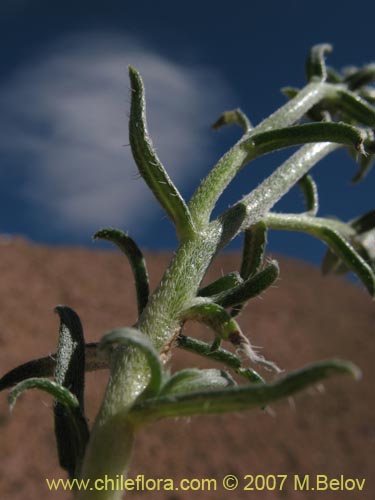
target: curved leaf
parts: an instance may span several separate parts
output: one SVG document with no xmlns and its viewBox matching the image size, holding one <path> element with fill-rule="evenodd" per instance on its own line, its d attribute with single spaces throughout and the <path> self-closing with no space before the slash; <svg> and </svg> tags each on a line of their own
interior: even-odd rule
<svg viewBox="0 0 375 500">
<path fill-rule="evenodd" d="M 145 335 L 135 328 L 122 328 L 111 331 L 102 338 L 99 345 L 101 349 L 105 349 L 115 343 L 123 344 L 133 346 L 139 349 L 144 354 L 150 369 L 150 380 L 148 386 L 142 394 L 142 397 L 156 394 L 160 388 L 162 380 L 162 369 L 158 354 L 149 339 Z"/>
<path fill-rule="evenodd" d="M 257 155 L 263 154 L 283 148 L 307 143 L 326 142 L 331 142 L 353 146 L 362 154 L 365 154 L 363 147 L 365 136 L 361 130 L 345 123 L 327 122 L 320 122 L 316 123 L 310 123 L 272 130 L 252 135 L 251 138 L 246 140 L 252 143 L 256 149 Z"/>
<path fill-rule="evenodd" d="M 344 83 L 347 83 L 349 90 L 354 90 L 358 89 L 363 86 L 365 86 L 375 81 L 375 63 L 370 64 L 366 65 L 356 71 L 351 73 L 344 78 Z"/>
<path fill-rule="evenodd" d="M 319 206 L 318 191 L 317 186 L 313 179 L 311 175 L 307 174 L 301 178 L 298 184 L 302 191 L 305 199 L 307 213 L 312 216 L 315 216 L 318 211 Z"/>
<path fill-rule="evenodd" d="M 146 263 L 141 250 L 132 238 L 122 231 L 115 229 L 110 228 L 97 231 L 93 238 L 96 239 L 103 239 L 113 243 L 125 254 L 128 259 L 132 269 L 134 277 L 137 297 L 138 313 L 140 315 L 148 302 L 149 296 L 149 281 Z"/>
<path fill-rule="evenodd" d="M 349 362 L 338 360 L 328 360 L 307 366 L 300 370 L 294 371 L 274 382 L 263 384 L 257 384 L 212 391 L 203 391 L 189 394 L 169 396 L 147 400 L 135 405 L 131 411 L 134 419 L 138 420 L 150 421 L 163 418 L 223 413 L 244 410 L 256 407 L 263 407 L 276 400 L 290 396 L 303 389 L 336 374 L 349 374 L 356 378 L 360 377 L 360 371 L 356 366 Z"/>
<path fill-rule="evenodd" d="M 40 378 L 29 378 L 17 384 L 10 392 L 8 396 L 8 400 L 11 410 L 12 410 L 19 396 L 28 389 L 39 389 L 49 394 L 66 407 L 71 410 L 79 407 L 79 402 L 76 396 L 66 388 L 55 382 L 48 379 Z"/>
<path fill-rule="evenodd" d="M 253 127 L 250 121 L 244 113 L 240 109 L 237 109 L 224 112 L 212 126 L 213 129 L 218 129 L 224 126 L 229 126 L 234 124 L 240 126 L 245 133 L 250 131 Z"/>
<path fill-rule="evenodd" d="M 254 369 L 247 367 L 243 367 L 241 359 L 236 355 L 220 347 L 213 351 L 211 345 L 205 342 L 181 334 L 177 337 L 176 342 L 177 346 L 183 349 L 211 359 L 232 368 L 237 374 L 242 376 L 248 380 L 255 383 L 264 382 L 264 380 Z"/>
<path fill-rule="evenodd" d="M 327 71 L 325 61 L 325 54 L 332 52 L 332 46 L 329 44 L 319 44 L 312 47 L 306 62 L 306 74 L 308 82 L 315 81 L 320 81 L 324 82 L 327 78 Z"/>
<path fill-rule="evenodd" d="M 170 377 L 164 384 L 159 394 L 159 397 L 194 392 L 201 390 L 223 388 L 237 385 L 234 379 L 225 370 L 211 369 L 206 369 L 202 370 L 194 368 L 189 368 L 180 371 Z"/>
<path fill-rule="evenodd" d="M 278 264 L 276 260 L 271 260 L 263 270 L 236 287 L 215 297 L 215 301 L 223 307 L 226 308 L 235 306 L 246 302 L 250 299 L 259 295 L 272 285 L 278 278 L 280 272 Z"/>
<path fill-rule="evenodd" d="M 249 358 L 252 362 L 259 363 L 276 371 L 280 371 L 278 367 L 274 363 L 267 360 L 255 351 L 248 338 L 242 332 L 238 324 L 224 308 L 217 303 L 209 302 L 201 302 L 191 306 L 182 312 L 180 316 L 180 321 L 194 320 L 199 321 L 207 325 L 215 332 L 216 336 L 214 341 L 211 347 L 212 351 L 216 350 L 220 345 L 221 340 L 228 340 Z"/>
<path fill-rule="evenodd" d="M 209 297 L 230 289 L 240 284 L 242 280 L 238 272 L 231 272 L 226 275 L 219 278 L 213 282 L 198 291 L 198 296 L 203 297 Z"/>
<path fill-rule="evenodd" d="M 131 107 L 129 125 L 129 135 L 130 143 L 134 159 L 138 167 L 140 173 L 157 199 L 174 223 L 178 236 L 183 239 L 195 236 L 195 231 L 189 210 L 178 190 L 169 177 L 162 164 L 156 154 L 148 134 L 145 113 L 145 101 L 143 83 L 139 74 L 133 67 L 129 67 L 129 73 L 131 85 Z"/>
</svg>

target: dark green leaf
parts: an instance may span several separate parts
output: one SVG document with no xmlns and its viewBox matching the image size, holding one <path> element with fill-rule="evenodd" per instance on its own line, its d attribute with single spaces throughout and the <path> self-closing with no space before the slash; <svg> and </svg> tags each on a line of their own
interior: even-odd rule
<svg viewBox="0 0 375 500">
<path fill-rule="evenodd" d="M 279 276 L 279 267 L 277 261 L 273 260 L 261 271 L 233 289 L 220 295 L 215 297 L 215 301 L 225 308 L 232 307 L 245 302 L 254 297 L 259 295 L 272 285 L 276 281 Z"/>
<path fill-rule="evenodd" d="M 211 345 L 196 339 L 180 334 L 177 338 L 176 342 L 178 347 L 221 363 L 233 369 L 238 374 L 253 382 L 264 382 L 263 378 L 253 369 L 242 367 L 242 361 L 238 356 L 220 347 L 212 352 Z"/>
<path fill-rule="evenodd" d="M 325 54 L 332 52 L 332 46 L 329 44 L 319 44 L 314 46 L 313 46 L 306 61 L 306 76 L 308 82 L 315 81 L 320 81 L 324 82 L 327 78 L 327 71 L 325 61 Z"/>
<path fill-rule="evenodd" d="M 239 109 L 224 112 L 212 126 L 213 129 L 218 129 L 224 126 L 233 125 L 233 124 L 237 125 L 242 128 L 245 133 L 250 131 L 253 127 L 250 121 L 244 113 Z"/>
<path fill-rule="evenodd" d="M 344 80 L 350 90 L 354 90 L 369 84 L 375 80 L 375 64 L 373 63 L 364 66 L 358 70 L 351 73 L 347 76 Z"/>
<path fill-rule="evenodd" d="M 359 159 L 358 164 L 359 164 L 359 168 L 357 172 L 352 179 L 352 184 L 356 184 L 363 180 L 373 168 L 375 157 L 375 155 L 371 154 L 367 156 L 362 155 Z"/>
<path fill-rule="evenodd" d="M 205 287 L 199 290 L 198 295 L 202 297 L 209 297 L 230 289 L 240 284 L 242 280 L 238 272 L 233 272 L 219 278 Z"/>
<path fill-rule="evenodd" d="M 240 275 L 243 280 L 245 280 L 257 274 L 261 267 L 263 261 L 267 240 L 267 226 L 262 220 L 248 228 L 244 232 L 244 237 Z"/>
<path fill-rule="evenodd" d="M 0 380 L 0 391 L 10 387 L 28 378 L 43 377 L 53 377 L 55 368 L 57 353 L 53 353 L 53 354 L 27 362 L 7 372 Z M 106 352 L 98 349 L 98 343 L 87 343 L 85 346 L 85 371 L 94 371 L 103 369 L 107 369 L 109 365 L 108 356 Z"/>
<path fill-rule="evenodd" d="M 317 123 L 310 123 L 272 130 L 253 135 L 248 140 L 256 147 L 257 155 L 268 153 L 280 149 L 306 143 L 329 142 L 354 146 L 361 154 L 365 154 L 363 147 L 364 136 L 361 130 L 345 123 L 327 122 L 319 122 Z"/>
<path fill-rule="evenodd" d="M 102 229 L 95 233 L 94 238 L 104 239 L 113 243 L 127 256 L 133 272 L 135 283 L 137 297 L 138 313 L 140 315 L 148 302 L 149 294 L 149 281 L 146 263 L 141 250 L 132 238 L 122 231 L 110 228 L 108 229 Z"/>
<path fill-rule="evenodd" d="M 55 433 L 60 464 L 69 474 L 71 478 L 77 477 L 89 437 L 89 430 L 84 414 L 84 385 L 85 363 L 85 346 L 82 326 L 78 315 L 71 308 L 64 306 L 57 306 L 55 310 L 60 318 L 60 330 L 55 369 L 56 383 L 68 389 L 76 396 L 79 402 L 79 407 L 72 412 L 67 410 L 66 406 L 57 399 L 54 403 L 54 411 Z"/>
<path fill-rule="evenodd" d="M 276 400 L 290 396 L 307 387 L 322 381 L 333 375 L 340 374 L 348 374 L 357 378 L 361 375 L 359 369 L 351 363 L 339 360 L 329 360 L 313 364 L 284 376 L 275 382 L 230 388 L 219 390 L 198 392 L 189 394 L 168 396 L 147 400 L 135 405 L 132 410 L 133 415 L 136 420 L 150 421 L 162 418 L 188 416 L 203 414 L 213 414 L 231 412 L 266 406 Z"/>
</svg>

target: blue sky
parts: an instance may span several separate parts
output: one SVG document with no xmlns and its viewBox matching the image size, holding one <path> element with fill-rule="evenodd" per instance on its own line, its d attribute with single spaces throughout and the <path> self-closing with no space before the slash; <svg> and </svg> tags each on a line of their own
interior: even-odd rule
<svg viewBox="0 0 375 500">
<path fill-rule="evenodd" d="M 235 128 L 213 132 L 209 127 L 224 110 L 241 106 L 255 125 L 286 101 L 279 89 L 285 86 L 302 86 L 304 82 L 304 60 L 311 45 L 322 42 L 333 43 L 334 51 L 329 57 L 329 63 L 338 68 L 374 61 L 373 24 L 375 9 L 371 1 L 362 1 L 360 11 L 352 2 L 324 1 L 253 2 L 244 0 L 224 2 L 120 1 L 75 1 L 3 0 L 0 9 L 0 166 L 2 178 L 0 185 L 0 233 L 22 235 L 42 243 L 92 245 L 91 236 L 99 227 L 112 226 L 126 230 L 146 249 L 174 248 L 174 230 L 138 176 L 127 143 L 127 121 L 129 102 L 128 64 L 137 67 L 143 75 L 148 101 L 148 121 L 154 144 L 169 173 L 185 196 L 189 197 L 197 183 L 239 135 Z M 361 185 L 351 186 L 350 181 L 357 167 L 343 150 L 324 160 L 314 170 L 320 189 L 321 215 L 335 215 L 346 220 L 373 208 L 374 172 Z M 219 202 L 218 212 L 224 209 L 254 187 L 286 157 L 284 152 L 267 156 L 244 170 Z M 270 250 L 317 262 L 325 250 L 323 245 L 306 236 L 275 232 L 270 237 Z M 290 193 L 278 208 L 288 211 L 302 210 L 302 198 L 297 191 Z"/>
</svg>

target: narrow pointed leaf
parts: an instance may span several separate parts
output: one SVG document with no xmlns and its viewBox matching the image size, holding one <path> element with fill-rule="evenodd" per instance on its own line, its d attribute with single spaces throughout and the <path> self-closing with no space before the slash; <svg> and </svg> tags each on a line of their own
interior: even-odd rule
<svg viewBox="0 0 375 500">
<path fill-rule="evenodd" d="M 243 280 L 245 280 L 255 275 L 260 270 L 264 257 L 265 250 L 267 242 L 267 227 L 263 220 L 244 230 L 244 237 L 240 275 Z"/>
<path fill-rule="evenodd" d="M 375 210 L 370 210 L 372 211 L 367 212 L 361 216 L 351 221 L 350 220 L 350 224 L 355 230 L 357 234 L 361 234 L 371 230 L 375 228 Z"/>
<path fill-rule="evenodd" d="M 215 301 L 225 308 L 231 307 L 245 302 L 254 297 L 259 295 L 272 285 L 279 277 L 279 267 L 277 261 L 273 260 L 261 271 L 233 289 L 216 297 L 215 296 Z"/>
<path fill-rule="evenodd" d="M 230 289 L 240 284 L 242 280 L 238 272 L 233 272 L 219 278 L 213 282 L 198 291 L 198 296 L 205 297 L 209 297 Z"/>
<path fill-rule="evenodd" d="M 212 329 L 219 338 L 223 340 L 227 340 L 236 341 L 237 337 L 240 333 L 239 327 L 236 321 L 227 313 L 223 307 L 213 302 L 204 302 L 198 303 L 182 311 L 180 315 L 180 320 L 184 322 L 190 320 L 202 322 Z"/>
<path fill-rule="evenodd" d="M 236 355 L 220 347 L 212 352 L 211 345 L 205 342 L 180 334 L 177 338 L 176 342 L 178 347 L 221 363 L 233 369 L 236 373 L 253 382 L 259 383 L 260 382 L 264 382 L 263 378 L 254 370 L 252 368 L 244 367 L 243 368 L 241 359 Z"/>
<path fill-rule="evenodd" d="M 356 236 L 354 229 L 349 225 L 337 220 L 306 216 L 297 216 L 294 214 L 282 214 L 269 212 L 264 219 L 267 225 L 275 229 L 293 230 L 307 233 L 320 239 L 325 242 L 332 251 L 343 261 L 347 268 L 357 275 L 372 296 L 375 294 L 375 278 L 374 273 L 371 267 L 359 253 L 349 240 Z"/>
<path fill-rule="evenodd" d="M 145 111 L 145 101 L 143 83 L 139 73 L 133 68 L 129 66 L 129 73 L 131 84 L 131 107 L 129 125 L 129 135 L 130 143 L 134 159 L 138 167 L 140 173 L 150 188 L 161 205 L 175 224 L 178 236 L 182 239 L 194 236 L 195 232 L 189 210 L 182 197 L 168 175 L 156 154 L 147 130 Z"/>
<path fill-rule="evenodd" d="M 250 121 L 244 113 L 239 109 L 224 112 L 212 126 L 213 129 L 218 129 L 224 126 L 229 126 L 234 124 L 240 126 L 245 133 L 250 131 L 253 127 Z"/>
<path fill-rule="evenodd" d="M 211 369 L 202 370 L 198 369 L 190 368 L 182 370 L 171 376 L 163 386 L 160 392 L 159 397 L 192 392 L 209 389 L 216 389 L 233 386 L 237 385 L 234 379 L 225 370 Z"/>
<path fill-rule="evenodd" d="M 248 141 L 252 141 L 252 143 L 256 149 L 258 155 L 267 153 L 284 148 L 306 143 L 327 142 L 331 142 L 353 146 L 362 154 L 365 154 L 363 147 L 364 136 L 361 130 L 345 123 L 325 122 L 310 123 L 272 130 L 253 135 Z"/>
<path fill-rule="evenodd" d="M 311 175 L 307 174 L 302 177 L 298 184 L 302 191 L 304 196 L 306 207 L 306 211 L 312 216 L 316 215 L 318 211 L 319 205 L 318 193 L 317 186 L 313 179 Z"/>
<path fill-rule="evenodd" d="M 244 353 L 248 359 L 255 363 L 261 364 L 276 371 L 280 371 L 276 364 L 267 360 L 261 355 L 255 351 L 249 340 L 242 332 L 238 324 L 224 308 L 218 304 L 211 302 L 198 303 L 183 311 L 180 316 L 181 321 L 193 320 L 201 322 L 211 328 L 215 333 L 215 339 L 211 347 L 212 351 L 217 350 L 220 346 L 220 340 L 228 340 L 239 349 L 238 350 Z"/>
<path fill-rule="evenodd" d="M 56 382 L 70 391 L 76 396 L 79 402 L 79 407 L 75 409 L 73 413 L 67 410 L 66 406 L 58 400 L 54 400 L 54 413 L 55 433 L 60 464 L 69 474 L 71 478 L 76 477 L 84 455 L 85 450 L 89 437 L 89 430 L 84 414 L 84 385 L 85 363 L 85 346 L 82 326 L 78 315 L 71 308 L 64 306 L 57 306 L 54 310 L 58 313 L 60 320 L 60 329 L 58 347 L 56 356 L 55 375 Z"/>
<path fill-rule="evenodd" d="M 343 82 L 343 78 L 336 70 L 329 66 L 327 66 L 326 69 L 327 73 L 327 77 L 326 80 L 328 83 L 339 84 Z"/>
<path fill-rule="evenodd" d="M 333 375 L 340 374 L 348 374 L 357 378 L 361 375 L 359 369 L 351 363 L 339 360 L 329 360 L 313 364 L 296 371 L 292 372 L 276 381 L 264 384 L 257 384 L 211 391 L 205 391 L 182 395 L 166 396 L 161 398 L 147 400 L 135 405 L 131 412 L 134 418 L 149 421 L 163 418 L 224 413 L 250 409 L 256 407 L 263 407 L 279 399 L 290 396 L 307 387 L 322 381 Z"/>
<path fill-rule="evenodd" d="M 375 127 L 375 109 L 365 100 L 352 92 L 341 89 L 337 89 L 337 91 L 330 97 L 329 101 L 332 101 L 336 105 L 338 109 L 343 111 L 352 119 L 368 127 Z"/>
<path fill-rule="evenodd" d="M 17 384 L 9 393 L 8 400 L 11 410 L 12 410 L 19 396 L 28 389 L 38 389 L 44 391 L 52 396 L 70 411 L 79 407 L 79 402 L 76 396 L 66 388 L 55 382 L 48 379 L 40 378 L 29 378 Z"/>
<path fill-rule="evenodd" d="M 240 274 L 243 281 L 244 281 L 257 274 L 263 262 L 265 250 L 267 242 L 267 227 L 262 220 L 244 231 L 244 238 Z M 234 317 L 238 315 L 242 310 L 244 304 L 242 303 L 236 305 L 231 311 L 231 316 Z"/>
<path fill-rule="evenodd" d="M 375 295 L 375 276 L 373 271 L 369 265 L 359 254 L 350 243 L 346 240 L 336 231 L 330 228 L 324 227 L 317 232 L 317 235 L 326 242 L 329 246 L 351 271 L 355 273 L 365 286 L 372 297 Z"/>
<path fill-rule="evenodd" d="M 371 154 L 367 156 L 362 156 L 360 157 L 358 162 L 359 168 L 357 172 L 353 177 L 351 181 L 354 185 L 362 181 L 368 174 L 372 169 L 374 165 L 375 158 L 375 154 Z"/>
<path fill-rule="evenodd" d="M 120 329 L 116 329 L 105 335 L 100 342 L 100 348 L 105 349 L 109 347 L 114 343 L 123 344 L 136 347 L 143 353 L 147 361 L 150 371 L 150 380 L 148 385 L 142 395 L 142 397 L 154 395 L 159 391 L 162 380 L 162 370 L 159 356 L 149 339 L 145 335 L 135 328 L 122 328 Z"/>
<path fill-rule="evenodd" d="M 323 275 L 331 274 L 335 274 L 339 275 L 347 273 L 349 270 L 347 266 L 343 262 L 332 250 L 328 248 L 322 259 L 321 268 Z"/>
<path fill-rule="evenodd" d="M 348 75 L 344 80 L 350 90 L 354 90 L 364 86 L 368 85 L 374 81 L 375 81 L 375 64 L 373 63 L 364 66 L 358 70 Z"/>
<path fill-rule="evenodd" d="M 149 298 L 149 281 L 146 263 L 141 250 L 132 238 L 122 231 L 110 228 L 108 229 L 103 229 L 95 233 L 94 239 L 103 239 L 113 243 L 125 254 L 128 259 L 132 269 L 134 277 L 137 298 L 138 312 L 139 316 L 141 314 L 147 303 Z"/>
<path fill-rule="evenodd" d="M 312 47 L 306 62 L 306 76 L 308 82 L 315 81 L 320 81 L 324 82 L 327 78 L 327 71 L 325 61 L 325 54 L 332 52 L 332 46 L 329 44 L 319 44 Z"/>
<path fill-rule="evenodd" d="M 291 87 L 285 87 L 281 89 L 281 91 L 284 95 L 290 99 L 294 98 L 298 94 L 300 90 L 299 88 Z"/>
</svg>

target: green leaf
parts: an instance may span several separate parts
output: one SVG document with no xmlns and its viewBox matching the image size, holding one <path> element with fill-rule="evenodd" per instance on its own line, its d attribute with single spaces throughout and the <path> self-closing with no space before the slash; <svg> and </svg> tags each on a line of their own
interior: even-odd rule
<svg viewBox="0 0 375 500">
<path fill-rule="evenodd" d="M 372 169 L 374 165 L 375 158 L 375 154 L 371 154 L 367 156 L 361 156 L 358 161 L 359 168 L 357 172 L 353 177 L 351 181 L 354 185 L 362 181 L 368 174 Z"/>
<path fill-rule="evenodd" d="M 54 371 L 56 354 L 48 356 L 27 362 L 20 365 L 6 373 L 0 380 L 0 391 L 8 388 L 28 378 L 49 377 L 53 375 Z"/>
<path fill-rule="evenodd" d="M 180 313 L 180 321 L 184 322 L 188 320 L 193 320 L 201 322 L 209 327 L 215 332 L 216 336 L 214 341 L 211 347 L 212 351 L 216 350 L 220 345 L 221 340 L 228 340 L 242 352 L 253 362 L 261 364 L 279 372 L 278 368 L 274 363 L 267 360 L 256 352 L 253 348 L 248 338 L 242 332 L 238 324 L 224 308 L 220 305 L 209 301 L 205 302 L 202 301 L 195 304 Z"/>
<path fill-rule="evenodd" d="M 375 297 L 375 276 L 373 271 L 371 268 L 350 243 L 346 240 L 336 231 L 330 228 L 324 227 L 319 230 L 318 234 L 329 246 L 351 271 L 355 273 L 365 286 L 372 297 Z"/>
<path fill-rule="evenodd" d="M 306 210 L 309 215 L 314 216 L 317 214 L 319 206 L 318 191 L 317 186 L 313 179 L 311 175 L 307 174 L 301 178 L 298 184 L 302 191 L 305 199 L 306 206 Z"/>
<path fill-rule="evenodd" d="M 345 123 L 327 122 L 319 122 L 317 123 L 310 123 L 272 130 L 252 135 L 247 141 L 251 141 L 256 150 L 258 155 L 267 153 L 284 148 L 306 143 L 327 142 L 331 142 L 353 146 L 362 154 L 366 154 L 363 148 L 364 136 L 361 130 Z"/>
<path fill-rule="evenodd" d="M 19 396 L 28 389 L 39 389 L 51 395 L 68 409 L 71 410 L 79 407 L 79 402 L 76 396 L 66 388 L 55 382 L 42 378 L 29 378 L 17 384 L 10 392 L 8 396 L 8 400 L 11 410 L 12 410 Z"/>
<path fill-rule="evenodd" d="M 246 229 L 244 232 L 244 237 L 240 275 L 244 281 L 257 274 L 261 267 L 263 261 L 267 240 L 267 226 L 262 220 Z"/>
<path fill-rule="evenodd" d="M 245 133 L 249 132 L 253 127 L 250 121 L 244 113 L 240 109 L 237 109 L 224 112 L 212 126 L 213 129 L 218 129 L 224 126 L 229 126 L 235 124 L 242 128 Z"/>
<path fill-rule="evenodd" d="M 180 371 L 170 377 L 164 384 L 160 392 L 159 397 L 192 392 L 208 389 L 214 389 L 228 387 L 237 385 L 234 379 L 225 370 L 211 369 L 202 370 L 194 368 L 189 368 Z"/>
<path fill-rule="evenodd" d="M 215 297 L 215 301 L 223 307 L 226 308 L 235 306 L 246 302 L 250 299 L 259 295 L 272 285 L 279 277 L 279 267 L 277 261 L 271 260 L 264 269 L 241 284 L 234 288 Z"/>
<path fill-rule="evenodd" d="M 350 90 L 355 90 L 367 85 L 375 81 L 375 63 L 370 64 L 366 65 L 361 68 L 360 69 L 349 74 L 344 80 Z"/>
<path fill-rule="evenodd" d="M 129 67 L 129 73 L 131 85 L 131 107 L 129 125 L 129 135 L 130 143 L 134 159 L 138 167 L 140 173 L 157 199 L 174 223 L 176 228 L 177 233 L 180 239 L 189 238 L 195 236 L 195 230 L 189 210 L 182 197 L 168 175 L 156 154 L 147 130 L 145 111 L 145 100 L 143 84 L 142 80 L 139 74 L 133 67 Z"/>
<path fill-rule="evenodd" d="M 120 329 L 116 329 L 110 332 L 103 337 L 100 342 L 100 348 L 105 349 L 109 347 L 114 343 L 123 344 L 136 347 L 144 354 L 150 369 L 150 380 L 148 385 L 140 397 L 149 397 L 159 392 L 162 380 L 162 370 L 159 356 L 148 337 L 138 330 L 134 328 L 122 328 Z"/>
<path fill-rule="evenodd" d="M 223 307 L 211 301 L 203 301 L 195 304 L 182 311 L 180 314 L 180 321 L 184 322 L 190 320 L 202 322 L 212 329 L 220 340 L 228 340 L 237 345 L 240 343 L 240 338 L 242 338 L 242 334 L 236 321 L 227 313 Z"/>
<path fill-rule="evenodd" d="M 340 374 L 349 374 L 356 378 L 360 377 L 360 371 L 356 366 L 349 362 L 338 360 L 329 360 L 313 364 L 296 371 L 290 373 L 276 381 L 264 384 L 257 384 L 211 391 L 203 391 L 189 394 L 168 396 L 143 401 L 135 405 L 131 411 L 135 421 L 141 420 L 148 421 L 164 418 L 223 413 L 245 410 L 257 407 L 263 407 L 279 399 L 290 396 L 307 387 L 322 381 L 333 375 Z"/>
<path fill-rule="evenodd" d="M 328 100 L 334 104 L 338 110 L 343 111 L 347 114 L 349 118 L 369 127 L 375 127 L 375 109 L 365 100 L 358 95 L 350 91 L 338 88 L 336 92 L 332 94 Z"/>
<path fill-rule="evenodd" d="M 85 363 L 85 345 L 82 326 L 79 316 L 71 308 L 64 306 L 57 306 L 54 310 L 58 313 L 60 320 L 60 330 L 55 369 L 55 376 L 57 384 L 66 388 L 76 396 L 79 402 L 79 407 L 72 412 L 67 410 L 66 405 L 57 400 L 54 401 L 54 413 L 55 433 L 60 464 L 62 468 L 68 471 L 70 478 L 77 477 L 89 437 L 89 430 L 84 414 L 84 385 Z"/>
<path fill-rule="evenodd" d="M 241 267 L 240 273 L 242 280 L 246 281 L 249 278 L 255 275 L 259 270 L 262 264 L 267 241 L 267 226 L 261 221 L 244 230 L 244 236 L 242 256 Z M 238 315 L 242 310 L 244 304 L 242 303 L 236 305 L 231 311 L 231 316 L 234 317 Z"/>
<path fill-rule="evenodd" d="M 180 334 L 176 339 L 176 343 L 178 347 L 221 363 L 233 369 L 238 374 L 254 383 L 264 382 L 264 380 L 253 368 L 243 367 L 241 359 L 236 355 L 220 347 L 218 347 L 214 352 L 212 349 L 212 345 L 202 341 Z"/>
<path fill-rule="evenodd" d="M 198 296 L 205 297 L 209 297 L 220 293 L 226 290 L 228 290 L 240 284 L 242 280 L 238 272 L 231 272 L 226 275 L 219 278 L 213 282 L 198 291 Z"/>
<path fill-rule="evenodd" d="M 375 210 L 372 210 L 367 212 L 359 217 L 349 222 L 349 223 L 353 228 L 356 232 L 358 234 L 362 234 L 371 230 L 375 228 Z"/>
<path fill-rule="evenodd" d="M 106 229 L 102 229 L 95 233 L 94 239 L 103 239 L 113 243 L 127 256 L 133 272 L 137 297 L 138 311 L 138 315 L 140 315 L 148 302 L 149 296 L 149 281 L 146 263 L 141 250 L 132 238 L 122 231 L 115 229 L 110 228 Z"/>
<path fill-rule="evenodd" d="M 356 234 L 351 237 L 351 243 L 356 251 L 365 261 L 369 265 L 373 272 L 375 272 L 375 250 L 374 246 L 375 222 L 375 210 L 372 210 L 357 218 L 349 222 L 350 226 L 355 230 Z M 344 274 L 351 270 L 335 253 L 328 249 L 322 261 L 322 272 L 325 274 L 331 273 L 340 274 Z"/>
<path fill-rule="evenodd" d="M 355 236 L 355 230 L 349 225 L 336 220 L 313 217 L 306 215 L 285 214 L 275 213 L 269 213 L 263 219 L 269 227 L 276 229 L 281 229 L 299 231 L 310 234 L 324 241 L 335 254 L 343 261 L 347 268 L 354 272 L 366 287 L 370 294 L 374 297 L 375 289 L 375 276 L 371 267 L 357 251 L 349 240 Z"/>
<path fill-rule="evenodd" d="M 324 82 L 327 78 L 327 71 L 325 61 L 325 54 L 332 52 L 332 46 L 329 44 L 319 44 L 312 47 L 306 62 L 306 76 L 308 82 L 315 81 L 319 81 Z"/>
<path fill-rule="evenodd" d="M 336 70 L 329 66 L 326 67 L 327 73 L 327 78 L 326 80 L 328 83 L 339 84 L 343 82 L 343 78 L 342 77 Z"/>
</svg>

